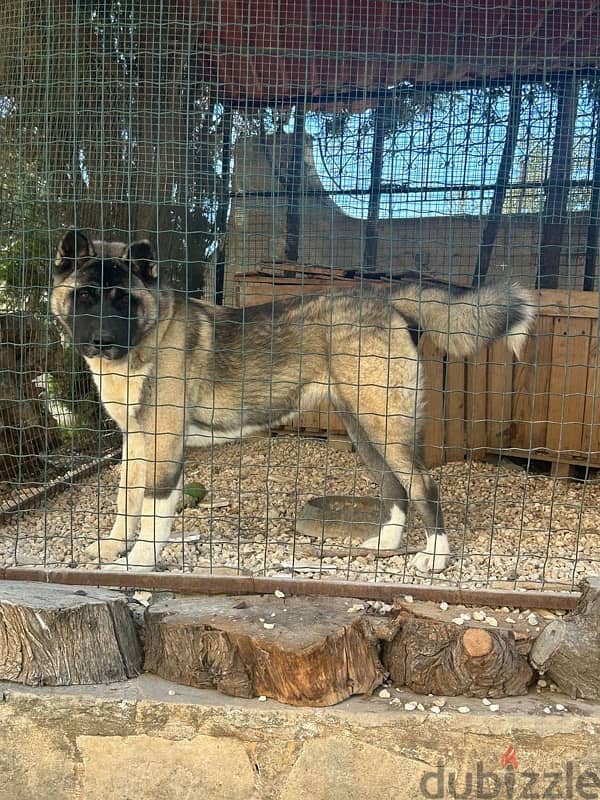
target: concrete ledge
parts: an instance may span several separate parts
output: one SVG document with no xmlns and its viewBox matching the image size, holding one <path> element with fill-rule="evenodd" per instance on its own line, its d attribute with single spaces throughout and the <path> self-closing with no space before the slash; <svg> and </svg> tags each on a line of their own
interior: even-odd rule
<svg viewBox="0 0 600 800">
<path fill-rule="evenodd" d="M 0 797 L 15 800 L 190 800 L 389 800 L 450 797 L 511 798 L 539 797 L 600 798 L 600 707 L 579 703 L 549 693 L 500 702 L 500 711 L 493 713 L 478 700 L 451 699 L 440 713 L 405 711 L 403 703 L 416 698 L 391 690 L 400 703 L 377 697 L 352 699 L 331 709 L 301 709 L 282 706 L 272 701 L 226 699 L 216 693 L 177 686 L 149 675 L 125 683 L 99 687 L 23 689 L 13 684 L 0 684 Z M 470 706 L 469 714 L 458 713 L 458 706 Z M 569 711 L 557 712 L 556 703 L 563 703 Z"/>
</svg>

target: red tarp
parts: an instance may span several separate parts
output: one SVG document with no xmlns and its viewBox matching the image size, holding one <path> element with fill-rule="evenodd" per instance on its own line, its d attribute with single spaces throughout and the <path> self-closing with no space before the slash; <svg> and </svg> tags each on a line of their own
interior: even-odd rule
<svg viewBox="0 0 600 800">
<path fill-rule="evenodd" d="M 465 2 L 458 0 L 425 0 L 418 2 L 404 0 L 179 0 L 180 20 L 192 23 L 195 52 L 199 69 L 198 78 L 219 86 L 222 96 L 239 102 L 281 100 L 299 95 L 332 95 L 337 92 L 377 90 L 406 80 L 414 82 L 450 81 L 518 72 L 532 74 L 600 64 L 600 5 L 598 0 L 570 0 L 566 2 L 545 2 L 538 0 L 484 0 Z"/>
</svg>

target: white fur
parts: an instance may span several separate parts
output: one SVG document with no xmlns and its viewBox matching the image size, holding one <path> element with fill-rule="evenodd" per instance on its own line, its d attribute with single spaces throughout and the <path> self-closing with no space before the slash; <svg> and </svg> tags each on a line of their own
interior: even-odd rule
<svg viewBox="0 0 600 800">
<path fill-rule="evenodd" d="M 447 536 L 444 534 L 433 534 L 427 536 L 427 541 L 426 550 L 416 554 L 412 560 L 412 564 L 418 572 L 423 573 L 441 572 L 448 566 L 450 559 L 450 548 Z"/>
<path fill-rule="evenodd" d="M 155 569 L 161 552 L 170 537 L 172 522 L 181 490 L 181 480 L 180 485 L 167 497 L 157 498 L 150 496 L 144 497 L 140 530 L 138 538 L 129 554 L 121 558 L 113 564 L 108 565 L 108 569 L 129 569 L 129 571 Z"/>
<path fill-rule="evenodd" d="M 525 318 L 520 324 L 513 327 L 509 330 L 507 337 L 507 343 L 517 358 L 521 356 L 527 341 L 532 324 L 536 314 L 536 309 L 533 303 L 533 298 L 530 292 L 517 285 L 513 285 L 513 291 L 518 295 L 522 302 L 526 314 Z"/>
<path fill-rule="evenodd" d="M 399 506 L 395 505 L 392 507 L 389 521 L 382 525 L 378 536 L 372 537 L 361 543 L 361 547 L 369 549 L 379 550 L 398 549 L 402 541 L 405 527 L 406 516 L 403 510 Z"/>
</svg>

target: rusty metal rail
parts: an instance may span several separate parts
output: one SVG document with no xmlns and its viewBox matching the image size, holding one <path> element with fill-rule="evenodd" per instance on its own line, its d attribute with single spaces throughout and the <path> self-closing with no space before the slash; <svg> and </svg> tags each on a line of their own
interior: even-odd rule
<svg viewBox="0 0 600 800">
<path fill-rule="evenodd" d="M 24 567 L 7 567 L 0 570 L 0 580 L 18 580 L 78 586 L 108 587 L 132 590 L 167 591 L 185 594 L 269 594 L 278 589 L 290 595 L 343 597 L 393 602 L 395 598 L 410 595 L 419 600 L 457 604 L 498 607 L 503 606 L 519 608 L 541 608 L 551 610 L 572 610 L 578 602 L 580 593 L 532 590 L 471 589 L 467 588 L 395 583 L 357 583 L 349 581 L 295 579 L 288 578 L 182 574 L 163 572 L 130 573 L 79 569 L 51 569 Z"/>
</svg>

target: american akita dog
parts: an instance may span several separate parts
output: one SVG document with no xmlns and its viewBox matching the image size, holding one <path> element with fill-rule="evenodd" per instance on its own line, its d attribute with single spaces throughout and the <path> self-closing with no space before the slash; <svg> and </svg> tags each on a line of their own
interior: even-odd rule
<svg viewBox="0 0 600 800">
<path fill-rule="evenodd" d="M 415 339 L 416 329 L 454 357 L 466 356 L 485 343 L 504 336 L 517 354 L 524 341 L 535 313 L 529 292 L 517 285 L 466 288 L 412 274 L 376 287 L 365 285 L 353 290 L 283 300 L 252 307 L 233 309 L 184 298 L 162 283 L 154 251 L 149 241 L 98 243 L 81 231 L 69 230 L 60 242 L 55 261 L 51 308 L 90 367 L 106 410 L 122 430 L 124 438 L 122 469 L 115 522 L 110 536 L 87 549 L 90 556 L 119 568 L 153 570 L 169 537 L 182 482 L 185 444 L 210 447 L 280 423 L 326 397 L 330 400 L 343 419 L 361 457 L 380 479 L 385 516 L 378 535 L 361 546 L 385 549 L 400 547 L 409 500 L 424 520 L 427 536 L 426 547 L 413 558 L 420 572 L 443 571 L 451 558 L 436 484 L 423 465 L 418 449 L 422 414 L 418 396 L 422 370 Z"/>
</svg>

